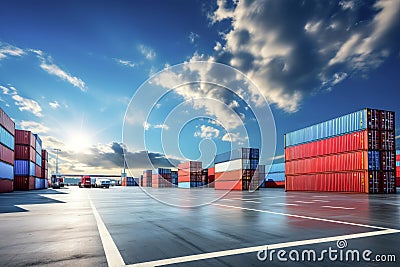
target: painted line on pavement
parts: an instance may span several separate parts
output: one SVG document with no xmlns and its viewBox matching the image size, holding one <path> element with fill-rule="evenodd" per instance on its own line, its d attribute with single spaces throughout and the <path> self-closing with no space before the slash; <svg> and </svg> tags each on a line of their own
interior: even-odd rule
<svg viewBox="0 0 400 267">
<path fill-rule="evenodd" d="M 337 209 L 352 210 L 356 208 L 352 207 L 345 207 L 331 206 L 321 206 L 325 208 Z"/>
<path fill-rule="evenodd" d="M 300 206 L 298 204 L 284 203 L 273 203 L 276 205 L 280 205 L 283 206 L 281 205 L 292 206 Z"/>
<path fill-rule="evenodd" d="M 267 245 L 248 247 L 244 248 L 227 250 L 186 256 L 172 258 L 153 261 L 133 264 L 128 265 L 126 266 L 133 267 L 140 267 L 160 266 L 180 263 L 197 261 L 228 256 L 233 256 L 248 253 L 252 253 L 266 250 L 266 248 L 270 249 L 277 249 L 300 246 L 330 242 L 341 240 L 346 240 L 367 237 L 389 234 L 399 233 L 400 230 L 388 229 L 386 230 L 376 231 L 361 233 L 344 235 L 321 238 L 287 242 L 274 244 L 265 244 Z"/>
<path fill-rule="evenodd" d="M 315 204 L 315 202 L 311 201 L 294 201 L 294 202 L 306 204 Z"/>
<path fill-rule="evenodd" d="M 90 198 L 89 199 L 90 203 L 94 216 L 96 220 L 98 229 L 107 261 L 109 267 L 125 266 L 125 263 L 120 253 L 111 236 L 106 227 L 99 214 L 97 210 L 93 204 Z"/>
</svg>

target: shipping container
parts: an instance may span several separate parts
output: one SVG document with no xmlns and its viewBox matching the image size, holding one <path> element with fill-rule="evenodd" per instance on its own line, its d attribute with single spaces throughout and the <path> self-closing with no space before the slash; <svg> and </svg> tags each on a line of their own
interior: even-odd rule
<svg viewBox="0 0 400 267">
<path fill-rule="evenodd" d="M 13 180 L 14 174 L 14 166 L 10 165 L 10 164 L 3 162 L 0 161 L 0 178 L 5 179 Z"/>
<path fill-rule="evenodd" d="M 394 112 L 386 111 L 381 111 L 370 109 L 363 109 L 363 110 L 355 112 L 317 124 L 292 132 L 285 134 L 285 147 L 297 145 L 310 142 L 324 139 L 332 137 L 360 131 L 368 129 L 375 129 L 394 130 Z M 383 115 L 386 118 L 382 118 Z"/>
<path fill-rule="evenodd" d="M 42 168 L 40 166 L 36 165 L 35 166 L 35 176 L 41 178 L 42 178 Z"/>
<path fill-rule="evenodd" d="M 237 180 L 239 181 L 226 181 L 216 182 L 214 187 L 215 187 L 216 190 L 248 190 L 249 186 L 249 182 L 247 181 Z"/>
<path fill-rule="evenodd" d="M 257 148 L 242 148 L 230 151 L 220 154 L 216 155 L 214 160 L 214 164 L 240 159 L 259 159 L 259 149 Z"/>
<path fill-rule="evenodd" d="M 269 171 L 269 173 L 281 173 L 283 172 L 284 174 L 285 168 L 285 163 L 273 163 L 275 164 L 271 164 Z"/>
<path fill-rule="evenodd" d="M 13 180 L 0 178 L 0 193 L 5 193 L 14 191 L 14 185 L 13 187 L 14 182 Z"/>
<path fill-rule="evenodd" d="M 215 164 L 215 173 L 231 171 L 242 169 L 253 169 L 253 170 L 257 169 L 258 164 L 258 160 L 248 159 L 238 159 L 236 160 L 228 161 Z"/>
<path fill-rule="evenodd" d="M 285 181 L 285 173 L 283 172 L 277 172 L 275 173 L 268 173 L 265 178 L 267 182 L 268 181 L 272 181 L 276 182 L 281 181 Z"/>
<path fill-rule="evenodd" d="M 17 176 L 17 174 L 14 178 L 14 190 L 34 190 L 35 188 L 35 177 L 31 176 Z"/>
<path fill-rule="evenodd" d="M 0 108 L 0 126 L 5 127 L 3 128 L 13 136 L 15 136 L 15 124 L 13 120 L 8 116 L 2 108 Z"/>
<path fill-rule="evenodd" d="M 269 181 L 265 181 L 264 185 L 259 187 L 266 188 L 284 188 L 285 186 L 285 181 L 273 181 L 267 180 Z"/>
<path fill-rule="evenodd" d="M 2 161 L 8 164 L 13 165 L 14 165 L 14 158 L 15 154 L 14 151 L 2 144 L 0 144 L 0 161 Z"/>
<path fill-rule="evenodd" d="M 0 143 L 6 146 L 12 150 L 14 150 L 15 140 L 13 135 L 4 128 L 5 127 L 1 125 L 0 128 Z"/>
<path fill-rule="evenodd" d="M 16 144 L 15 147 L 15 159 L 20 160 L 28 160 L 34 162 L 36 162 L 36 152 L 32 147 L 28 145 L 24 145 Z"/>
<path fill-rule="evenodd" d="M 42 140 L 40 138 L 38 134 L 34 134 L 34 135 L 36 139 L 36 147 L 35 145 L 36 150 L 40 155 L 41 157 L 42 151 Z"/>
<path fill-rule="evenodd" d="M 36 139 L 32 132 L 23 130 L 20 130 L 16 129 L 15 132 L 15 144 L 29 145 L 35 149 L 36 149 Z"/>
<path fill-rule="evenodd" d="M 14 174 L 18 176 L 35 176 L 36 174 L 36 165 L 34 162 L 23 160 L 15 160 L 14 170 Z"/>
<path fill-rule="evenodd" d="M 185 189 L 194 188 L 203 187 L 204 185 L 204 183 L 202 182 L 179 182 L 178 184 L 178 188 L 187 188 Z"/>
<path fill-rule="evenodd" d="M 41 166 L 42 162 L 41 153 L 37 153 L 36 151 L 35 163 L 40 166 Z"/>
<path fill-rule="evenodd" d="M 40 178 L 35 178 L 35 189 L 45 189 L 45 183 L 46 179 Z"/>
</svg>

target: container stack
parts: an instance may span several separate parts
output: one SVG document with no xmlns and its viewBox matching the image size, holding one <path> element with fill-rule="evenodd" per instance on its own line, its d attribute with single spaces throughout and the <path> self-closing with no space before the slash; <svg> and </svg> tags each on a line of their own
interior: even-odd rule
<svg viewBox="0 0 400 267">
<path fill-rule="evenodd" d="M 359 111 L 296 131 L 289 133 L 285 135 L 285 164 L 286 182 L 285 187 L 287 191 L 325 191 L 348 192 L 381 193 L 395 193 L 395 137 L 394 126 L 395 116 L 394 112 L 370 109 L 364 109 Z"/>
<path fill-rule="evenodd" d="M 204 184 L 202 185 L 207 185 L 208 183 L 208 169 L 203 169 L 202 172 L 202 177 L 201 182 Z"/>
<path fill-rule="evenodd" d="M 172 178 L 171 169 L 163 168 L 157 168 L 152 171 L 152 187 L 157 188 L 168 188 L 172 187 Z"/>
<path fill-rule="evenodd" d="M 41 178 L 45 180 L 45 188 L 49 187 L 48 186 L 48 154 L 47 150 L 44 150 L 42 149 L 41 173 Z"/>
<path fill-rule="evenodd" d="M 35 152 L 36 150 L 35 157 L 35 164 L 36 162 L 35 169 L 35 189 L 42 189 L 46 188 L 46 182 L 44 178 L 42 178 L 42 142 L 39 136 L 40 135 L 35 134 L 34 135 L 36 139 L 36 145 Z"/>
<path fill-rule="evenodd" d="M 266 176 L 265 181 L 265 187 L 268 188 L 284 188 L 285 186 L 285 163 L 276 163 L 271 165 L 269 172 Z"/>
<path fill-rule="evenodd" d="M 231 151 L 221 154 L 215 156 L 215 189 L 232 190 L 256 190 L 260 185 L 264 179 L 265 175 L 265 165 L 259 165 L 259 149 L 253 148 L 243 148 Z"/>
<path fill-rule="evenodd" d="M 183 188 L 189 188 L 200 187 L 204 185 L 202 181 L 202 162 L 198 161 L 187 161 L 189 162 L 182 163 L 178 165 L 178 187 Z"/>
<path fill-rule="evenodd" d="M 139 179 L 139 181 L 138 185 L 142 187 L 143 185 L 143 174 L 142 174 Z"/>
<path fill-rule="evenodd" d="M 36 163 L 36 139 L 32 132 L 23 130 L 15 130 L 15 150 L 14 181 L 14 190 L 31 190 L 35 189 Z"/>
<path fill-rule="evenodd" d="M 15 135 L 15 124 L 7 114 L 0 108 L 0 193 L 7 192 L 11 192 L 14 190 L 14 186 L 13 182 L 14 178 L 14 167 L 15 145 L 14 141 Z"/>
<path fill-rule="evenodd" d="M 208 168 L 208 187 L 213 188 L 214 188 L 215 174 L 215 167 L 211 167 L 213 168 Z"/>
<path fill-rule="evenodd" d="M 171 171 L 171 182 L 173 186 L 178 186 L 178 171 Z"/>
<path fill-rule="evenodd" d="M 152 170 L 144 170 L 143 173 L 142 186 L 145 187 L 152 187 Z"/>
<path fill-rule="evenodd" d="M 136 186 L 136 183 L 133 177 L 124 177 L 122 180 L 122 186 Z"/>
<path fill-rule="evenodd" d="M 399 187 L 400 187 L 400 150 L 396 150 L 396 186 Z"/>
</svg>

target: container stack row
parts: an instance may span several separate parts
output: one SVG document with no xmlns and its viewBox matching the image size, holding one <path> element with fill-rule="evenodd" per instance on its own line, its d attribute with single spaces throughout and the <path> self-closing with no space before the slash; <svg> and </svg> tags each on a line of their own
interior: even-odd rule
<svg viewBox="0 0 400 267">
<path fill-rule="evenodd" d="M 31 131 L 19 130 L 15 130 L 15 151 L 14 188 L 16 190 L 34 190 L 36 182 L 36 138 Z"/>
<path fill-rule="evenodd" d="M 268 173 L 265 178 L 265 180 L 264 187 L 269 188 L 284 188 L 285 184 L 285 163 L 276 163 L 272 164 Z"/>
<path fill-rule="evenodd" d="M 215 167 L 212 167 L 208 168 L 207 176 L 208 182 L 208 187 L 213 188 L 215 187 Z"/>
<path fill-rule="evenodd" d="M 178 187 L 178 171 L 171 171 L 171 181 L 172 185 L 176 187 L 177 185 Z"/>
<path fill-rule="evenodd" d="M 327 191 L 350 192 L 379 193 L 395 193 L 395 128 L 394 124 L 395 118 L 395 112 L 371 109 L 364 109 L 359 111 L 286 134 L 285 139 L 285 168 L 286 182 L 285 187 L 287 191 Z"/>
<path fill-rule="evenodd" d="M 152 187 L 157 188 L 167 188 L 172 187 L 172 183 L 171 185 L 172 180 L 171 169 L 163 168 L 157 168 L 152 171 Z"/>
<path fill-rule="evenodd" d="M 122 180 L 122 184 L 120 185 L 125 186 L 136 186 L 137 184 L 134 178 L 132 177 L 124 177 Z"/>
<path fill-rule="evenodd" d="M 47 179 L 44 178 L 42 170 L 42 152 L 43 154 L 42 147 L 42 141 L 38 134 L 34 134 L 36 141 L 35 151 L 36 153 L 35 158 L 36 156 L 35 165 L 35 189 L 43 189 L 47 187 Z"/>
<path fill-rule="evenodd" d="M 396 186 L 399 187 L 400 187 L 400 150 L 397 150 L 396 153 Z"/>
<path fill-rule="evenodd" d="M 42 156 L 41 173 L 41 178 L 44 179 L 45 179 L 45 187 L 46 189 L 49 185 L 48 180 L 48 154 L 47 150 L 43 150 L 42 148 Z"/>
<path fill-rule="evenodd" d="M 0 108 L 0 193 L 7 192 L 12 192 L 14 189 L 14 184 L 13 182 L 14 178 L 14 174 L 15 140 L 15 124 L 9 116 Z"/>
<path fill-rule="evenodd" d="M 183 188 L 187 188 L 200 187 L 204 185 L 204 183 L 202 179 L 202 162 L 198 161 L 189 161 L 178 165 L 178 187 Z"/>
<path fill-rule="evenodd" d="M 143 187 L 152 187 L 152 170 L 144 170 L 143 173 L 143 175 L 141 183 Z"/>
<path fill-rule="evenodd" d="M 259 165 L 259 149 L 253 148 L 240 148 L 242 149 L 233 150 L 222 154 L 216 155 L 214 163 L 215 163 L 215 189 L 232 190 L 257 190 L 263 181 L 265 176 L 265 165 Z"/>
</svg>

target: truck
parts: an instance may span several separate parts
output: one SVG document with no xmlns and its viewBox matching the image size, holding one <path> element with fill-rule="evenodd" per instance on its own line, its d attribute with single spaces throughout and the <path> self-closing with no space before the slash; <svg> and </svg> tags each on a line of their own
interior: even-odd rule
<svg viewBox="0 0 400 267">
<path fill-rule="evenodd" d="M 64 187 L 64 181 L 63 177 L 55 175 L 52 175 L 50 181 L 51 179 L 51 187 L 54 189 L 58 189 L 62 187 Z"/>
<path fill-rule="evenodd" d="M 96 178 L 95 187 L 98 188 L 109 188 L 111 183 L 112 182 L 108 179 L 100 178 Z"/>
<path fill-rule="evenodd" d="M 83 187 L 87 188 L 91 188 L 92 186 L 91 180 L 90 176 L 83 176 L 81 179 L 81 180 L 78 184 L 80 188 L 84 188 Z"/>
</svg>

